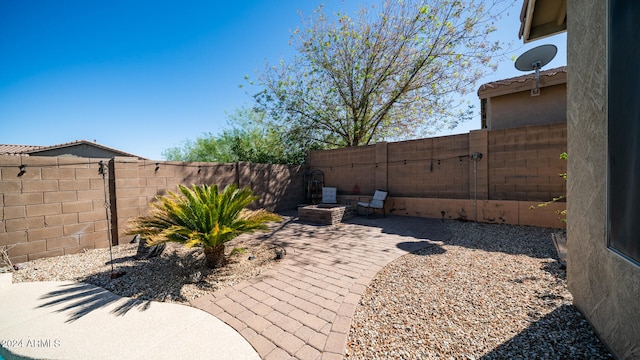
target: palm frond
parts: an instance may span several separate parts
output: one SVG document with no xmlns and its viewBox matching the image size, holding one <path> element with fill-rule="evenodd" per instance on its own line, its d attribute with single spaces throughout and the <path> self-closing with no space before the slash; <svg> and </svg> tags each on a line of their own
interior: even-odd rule
<svg viewBox="0 0 640 360">
<path fill-rule="evenodd" d="M 138 234 L 147 240 L 149 246 L 171 241 L 181 243 L 188 247 L 201 246 L 206 248 L 218 246 L 242 234 L 267 229 L 266 222 L 281 221 L 279 216 L 265 210 L 249 210 L 245 208 L 257 198 L 249 188 L 238 189 L 236 185 L 228 185 L 220 192 L 218 185 L 194 185 L 190 188 L 179 184 L 177 193 L 169 191 L 163 196 L 158 196 L 156 202 L 151 203 L 151 208 L 148 215 L 139 217 L 131 221 L 126 234 Z"/>
</svg>

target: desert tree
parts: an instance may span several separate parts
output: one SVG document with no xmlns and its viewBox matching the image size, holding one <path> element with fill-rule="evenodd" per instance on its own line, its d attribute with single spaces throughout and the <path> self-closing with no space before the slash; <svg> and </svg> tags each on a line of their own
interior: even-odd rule
<svg viewBox="0 0 640 360">
<path fill-rule="evenodd" d="M 429 134 L 444 126 L 453 127 L 470 117 L 472 112 L 461 100 L 464 94 L 474 90 L 478 79 L 493 69 L 492 58 L 500 49 L 501 43 L 490 41 L 489 34 L 496 30 L 495 23 L 508 6 L 501 1 L 453 0 L 416 1 L 412 0 L 387 0 L 382 5 L 363 7 L 353 17 L 345 13 L 325 14 L 322 5 L 310 17 L 303 20 L 302 28 L 292 32 L 291 43 L 297 54 L 289 61 L 282 60 L 276 65 L 269 65 L 257 75 L 262 89 L 253 96 L 257 104 L 270 112 L 270 120 L 285 133 L 288 139 L 294 139 L 305 146 L 333 147 L 366 145 L 384 139 L 404 139 Z"/>
<path fill-rule="evenodd" d="M 182 145 L 165 149 L 162 154 L 166 160 L 175 161 L 200 162 L 242 162 L 297 165 L 304 162 L 307 149 L 294 141 L 290 141 L 286 134 L 282 133 L 281 128 L 266 120 L 266 112 L 260 109 L 247 107 L 240 107 L 227 114 L 229 125 L 218 134 L 207 132 L 196 138 L 185 140 Z"/>
</svg>

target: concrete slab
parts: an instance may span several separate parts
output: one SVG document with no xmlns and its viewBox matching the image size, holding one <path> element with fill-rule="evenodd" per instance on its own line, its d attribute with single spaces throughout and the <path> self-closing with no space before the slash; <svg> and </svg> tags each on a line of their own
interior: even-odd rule
<svg viewBox="0 0 640 360">
<path fill-rule="evenodd" d="M 12 273 L 10 272 L 4 272 L 0 271 L 0 289 L 6 288 L 10 286 L 12 282 Z"/>
<path fill-rule="evenodd" d="M 6 359 L 18 357 L 34 359 L 98 359 L 102 358 L 117 359 L 261 359 L 253 347 L 236 331 L 214 316 L 198 309 L 183 305 L 149 301 L 141 301 L 121 297 L 101 288 L 89 284 L 70 282 L 35 282 L 13 284 L 0 290 L 0 354 Z"/>
</svg>

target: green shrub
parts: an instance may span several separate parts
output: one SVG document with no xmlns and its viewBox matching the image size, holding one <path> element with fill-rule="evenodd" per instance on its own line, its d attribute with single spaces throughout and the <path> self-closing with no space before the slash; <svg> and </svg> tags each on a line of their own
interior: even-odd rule
<svg viewBox="0 0 640 360">
<path fill-rule="evenodd" d="M 226 262 L 223 244 L 242 234 L 267 229 L 266 222 L 281 221 L 279 216 L 265 210 L 250 210 L 245 207 L 257 199 L 249 188 L 239 189 L 234 185 L 227 186 L 220 192 L 217 185 L 210 186 L 206 185 L 187 187 L 183 185 L 178 185 L 180 194 L 169 191 L 167 195 L 156 197 L 157 201 L 150 203 L 151 209 L 148 215 L 139 217 L 131 221 L 127 234 L 138 234 L 147 241 L 147 247 L 167 242 L 177 242 L 189 247 L 203 247 L 207 266 L 214 268 L 224 266 Z"/>
</svg>

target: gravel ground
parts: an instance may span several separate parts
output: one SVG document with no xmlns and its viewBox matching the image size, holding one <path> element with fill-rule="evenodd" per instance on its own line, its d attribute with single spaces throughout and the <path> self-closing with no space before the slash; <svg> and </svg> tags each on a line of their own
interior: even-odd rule
<svg viewBox="0 0 640 360">
<path fill-rule="evenodd" d="M 228 265 L 219 269 L 208 269 L 204 263 L 204 254 L 200 248 L 189 249 L 174 243 L 169 243 L 160 257 L 148 259 L 135 259 L 137 244 L 113 246 L 113 269 L 116 273 L 123 272 L 123 276 L 111 279 L 112 265 L 109 249 L 96 249 L 76 254 L 50 258 L 39 259 L 18 265 L 20 269 L 13 273 L 13 282 L 42 281 L 60 281 L 65 280 L 86 282 L 102 287 L 119 295 L 144 300 L 185 303 L 202 295 L 259 275 L 274 264 L 276 247 L 260 241 L 254 237 L 243 235 L 225 244 L 225 252 L 228 256 Z"/>
<path fill-rule="evenodd" d="M 567 291 L 564 266 L 559 262 L 550 237 L 551 229 L 481 224 L 447 221 L 446 225 L 454 235 L 451 240 L 402 257 L 385 267 L 372 281 L 360 301 L 353 318 L 345 358 L 354 359 L 611 359 L 610 353 L 593 333 L 588 323 L 572 304 L 572 295 Z M 14 282 L 60 280 L 78 280 L 98 285 L 122 296 L 170 302 L 186 302 L 201 295 L 258 275 L 276 263 L 274 259 L 275 248 L 248 236 L 242 236 L 227 245 L 227 254 L 237 249 L 224 269 L 210 270 L 205 267 L 200 250 L 169 244 L 162 257 L 149 260 L 135 260 L 136 244 L 122 245 L 113 248 L 114 269 L 127 275 L 110 280 L 111 268 L 109 249 L 98 249 L 78 254 L 33 261 L 21 265 L 21 269 L 13 274 Z"/>
<path fill-rule="evenodd" d="M 587 321 L 572 304 L 572 296 L 567 290 L 564 266 L 559 262 L 550 237 L 551 229 L 468 223 L 450 221 L 445 224 L 453 234 L 452 240 L 402 257 L 385 267 L 370 284 L 358 305 L 351 325 L 346 358 L 352 359 L 611 359 L 611 354 L 595 335 Z"/>
</svg>

